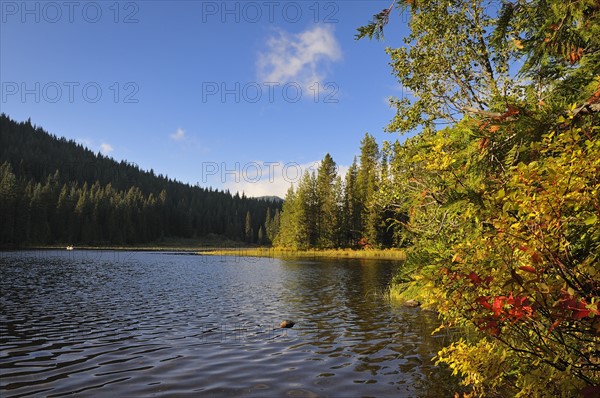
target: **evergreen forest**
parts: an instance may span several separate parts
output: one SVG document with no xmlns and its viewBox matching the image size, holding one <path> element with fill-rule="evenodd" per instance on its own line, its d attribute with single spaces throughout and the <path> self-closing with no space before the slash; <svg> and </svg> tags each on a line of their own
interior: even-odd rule
<svg viewBox="0 0 600 398">
<path fill-rule="evenodd" d="M 47 244 L 132 245 L 160 242 L 167 238 L 175 239 L 210 238 L 215 242 L 232 241 L 247 244 L 267 244 L 274 236 L 281 203 L 272 199 L 264 200 L 182 183 L 162 175 L 155 175 L 153 170 L 145 171 L 133 164 L 123 161 L 119 162 L 90 150 L 75 142 L 54 136 L 28 122 L 16 122 L 3 113 L 0 117 L 0 229 L 0 246 L 5 248 Z"/>
</svg>

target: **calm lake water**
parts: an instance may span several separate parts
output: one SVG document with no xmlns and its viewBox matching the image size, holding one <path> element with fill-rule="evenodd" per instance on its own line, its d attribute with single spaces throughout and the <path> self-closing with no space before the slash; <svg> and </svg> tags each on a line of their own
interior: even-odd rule
<svg viewBox="0 0 600 398">
<path fill-rule="evenodd" d="M 429 335 L 437 326 L 437 315 L 425 311 L 394 306 L 382 296 L 398 263 L 390 261 L 362 260 L 282 260 L 269 258 L 213 257 L 170 253 L 91 251 L 71 251 L 0 252 L 0 396 L 59 396 L 77 394 L 84 396 L 188 396 L 301 397 L 323 396 L 342 397 L 429 397 L 452 396 L 456 387 L 447 370 L 433 366 L 432 356 L 448 339 Z M 282 330 L 276 327 L 285 318 L 298 323 L 291 329 Z"/>
</svg>

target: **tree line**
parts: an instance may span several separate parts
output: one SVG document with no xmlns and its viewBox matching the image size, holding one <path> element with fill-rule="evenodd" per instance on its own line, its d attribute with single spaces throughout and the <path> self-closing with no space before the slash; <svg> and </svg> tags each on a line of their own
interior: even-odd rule
<svg viewBox="0 0 600 398">
<path fill-rule="evenodd" d="M 281 204 L 277 201 L 248 198 L 243 195 L 185 184 L 161 175 L 155 175 L 153 170 L 144 171 L 135 165 L 124 161 L 119 162 L 92 151 L 75 142 L 53 136 L 28 121 L 19 123 L 2 114 L 0 120 L 0 247 L 11 247 L 35 244 L 140 244 L 160 241 L 166 238 L 203 238 L 208 236 L 249 243 L 269 243 L 276 233 Z"/>
<path fill-rule="evenodd" d="M 279 233 L 274 240 L 275 245 L 292 249 L 327 248 L 382 248 L 397 247 L 405 244 L 401 233 L 402 222 L 406 220 L 407 214 L 379 202 L 377 192 L 391 183 L 395 177 L 390 166 L 395 162 L 396 156 L 394 149 L 400 147 L 397 141 L 393 146 L 386 142 L 381 150 L 373 136 L 367 133 L 361 142 L 359 160 L 355 159 L 345 175 L 340 175 L 335 162 L 330 154 L 326 154 L 316 173 L 305 172 L 297 187 L 291 187 L 286 194 L 281 216 Z"/>
</svg>

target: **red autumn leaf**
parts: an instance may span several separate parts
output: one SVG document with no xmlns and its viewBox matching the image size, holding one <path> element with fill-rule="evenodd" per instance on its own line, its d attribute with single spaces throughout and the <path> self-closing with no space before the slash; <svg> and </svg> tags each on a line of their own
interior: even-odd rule
<svg viewBox="0 0 600 398">
<path fill-rule="evenodd" d="M 528 307 L 529 302 L 528 298 L 525 296 L 520 296 L 519 301 L 519 305 L 524 307 L 523 308 L 525 308 L 527 305 Z M 531 308 L 530 306 L 529 308 Z"/>
<path fill-rule="evenodd" d="M 552 324 L 550 328 L 549 327 L 549 332 L 552 332 L 561 322 L 561 320 L 555 320 Z"/>
<path fill-rule="evenodd" d="M 513 305 L 514 304 L 514 300 L 513 293 L 511 292 L 508 297 L 507 299 L 506 297 L 506 303 L 510 305 Z"/>
<path fill-rule="evenodd" d="M 588 303 L 583 299 L 577 302 L 572 298 L 565 300 L 566 308 L 572 310 L 572 314 L 571 318 L 574 320 L 580 320 L 587 317 L 592 313 L 596 315 L 600 315 L 600 312 L 596 309 L 588 308 Z"/>
<path fill-rule="evenodd" d="M 477 323 L 480 331 L 488 331 L 491 335 L 495 336 L 499 336 L 501 331 L 497 321 L 492 319 L 487 318 L 485 319 L 479 320 Z"/>
<path fill-rule="evenodd" d="M 478 285 L 482 283 L 482 281 L 480 277 L 474 272 L 472 270 L 468 276 L 468 277 L 471 281 L 473 284 Z"/>
<path fill-rule="evenodd" d="M 560 300 L 559 301 L 560 304 L 563 309 L 574 309 L 578 308 L 576 306 L 577 304 L 575 300 L 571 297 L 567 297 Z"/>
<path fill-rule="evenodd" d="M 572 319 L 575 320 L 579 320 L 585 318 L 590 315 L 590 310 L 586 309 L 575 309 L 573 312 Z"/>
<path fill-rule="evenodd" d="M 491 304 L 489 302 L 489 297 L 487 296 L 481 296 L 476 299 L 476 302 L 483 307 L 489 310 L 493 309 L 492 308 Z"/>
<path fill-rule="evenodd" d="M 512 291 L 506 301 L 507 304 L 510 305 L 517 306 L 517 307 L 521 306 L 527 301 L 527 297 L 523 296 L 519 296 L 513 297 L 513 294 Z"/>
<path fill-rule="evenodd" d="M 537 273 L 537 271 L 534 267 L 528 266 L 520 266 L 519 269 L 526 272 L 533 273 Z"/>
<path fill-rule="evenodd" d="M 499 316 L 503 311 L 503 308 L 506 297 L 503 296 L 495 297 L 492 305 L 492 309 L 494 313 L 495 316 Z"/>
<path fill-rule="evenodd" d="M 514 322 L 518 321 L 524 318 L 529 318 L 533 314 L 533 310 L 532 307 L 525 305 L 526 306 L 516 307 L 514 308 L 509 311 L 509 314 L 513 321 Z"/>
</svg>

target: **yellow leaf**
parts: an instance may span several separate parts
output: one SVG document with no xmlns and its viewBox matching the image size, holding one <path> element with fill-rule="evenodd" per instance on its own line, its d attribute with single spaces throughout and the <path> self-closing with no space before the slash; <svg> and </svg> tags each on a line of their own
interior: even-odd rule
<svg viewBox="0 0 600 398">
<path fill-rule="evenodd" d="M 513 39 L 514 44 L 517 49 L 522 49 L 524 48 L 521 42 L 521 40 L 517 39 Z"/>
</svg>

